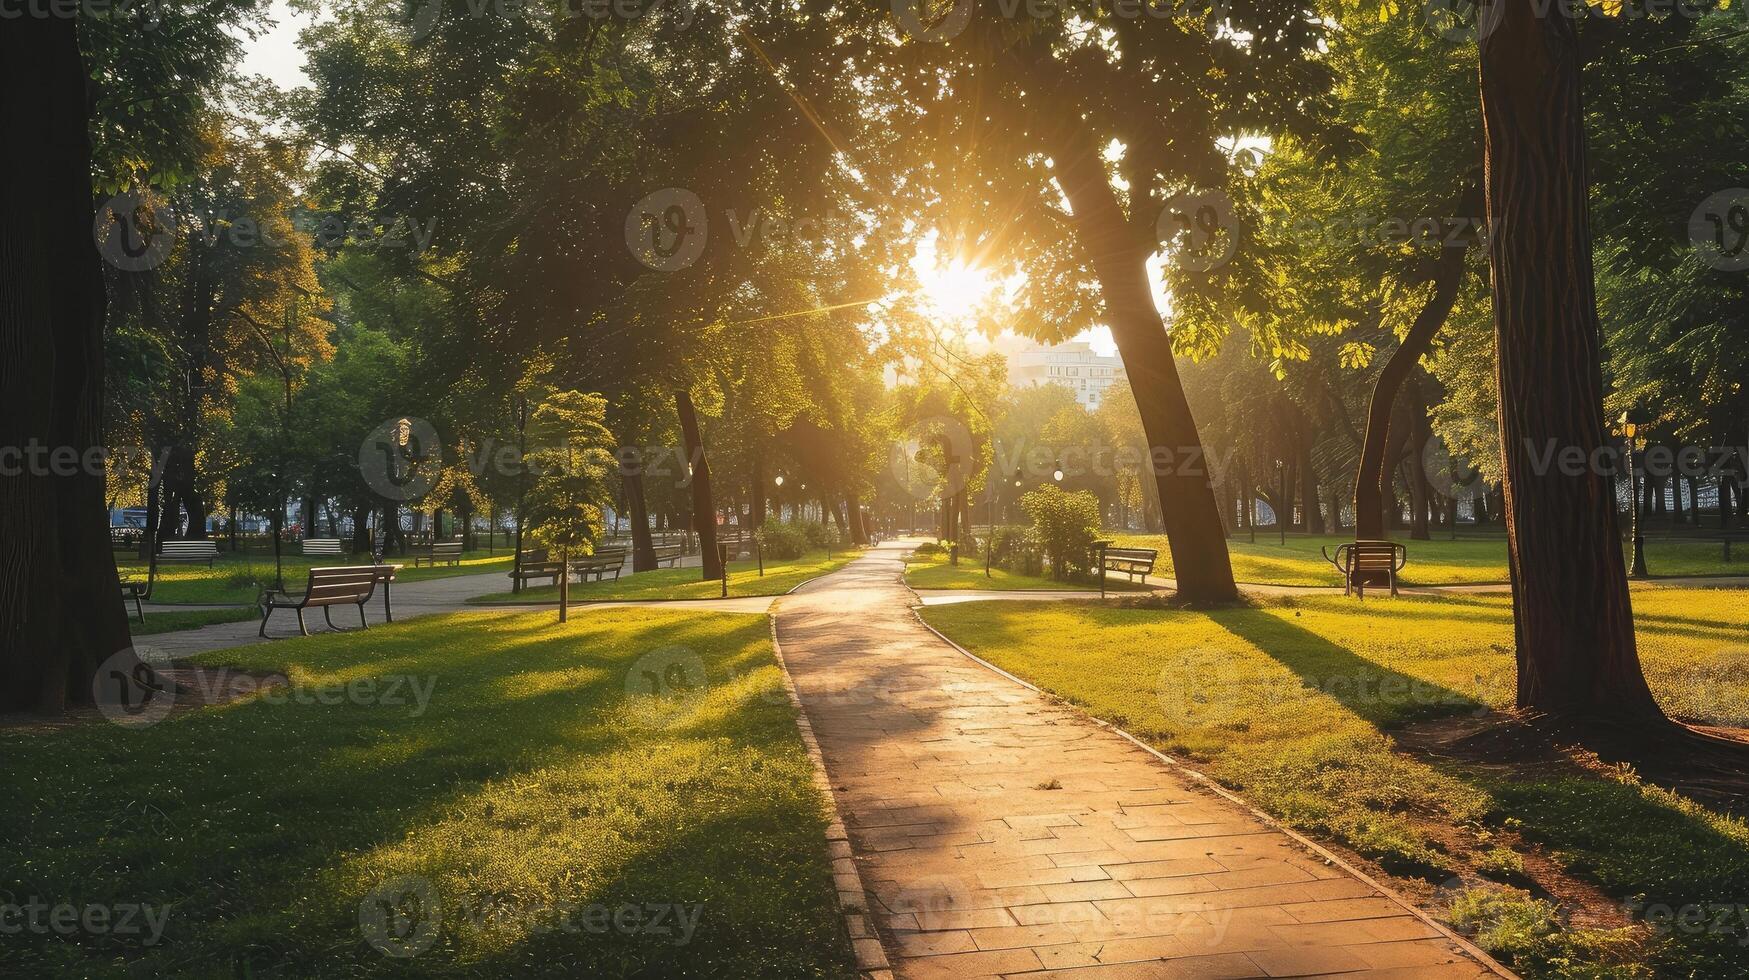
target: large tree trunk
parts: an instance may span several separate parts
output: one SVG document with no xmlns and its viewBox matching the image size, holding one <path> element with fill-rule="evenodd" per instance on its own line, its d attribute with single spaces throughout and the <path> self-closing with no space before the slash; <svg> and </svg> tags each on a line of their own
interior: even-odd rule
<svg viewBox="0 0 1749 980">
<path fill-rule="evenodd" d="M 1588 219 L 1579 55 L 1573 20 L 1558 10 L 1539 16 L 1533 4 L 1513 2 L 1483 8 L 1498 23 L 1480 41 L 1482 102 L 1487 152 L 1487 197 L 1498 359 L 1500 440 L 1505 472 L 1505 505 L 1515 617 L 1519 707 L 1527 711 L 1626 724 L 1664 721 L 1640 670 L 1611 478 L 1588 468 L 1576 475 L 1536 463 L 1553 448 L 1590 457 L 1605 442 L 1597 318 Z"/>
<path fill-rule="evenodd" d="M 26 465 L 15 475 L 0 474 L 0 710 L 54 711 L 104 695 L 93 686 L 100 664 L 132 646 L 108 539 L 103 468 L 91 465 L 87 453 L 102 445 L 103 291 L 94 239 L 90 149 L 87 133 L 87 79 L 72 17 L 11 19 L 0 32 L 0 132 L 6 132 L 11 149 L 0 155 L 0 445 L 73 451 L 81 460 L 72 476 Z"/>
<path fill-rule="evenodd" d="M 704 580 L 720 579 L 722 575 L 722 566 L 716 545 L 715 512 L 710 481 L 710 472 L 694 406 L 689 393 L 681 389 L 675 396 L 684 445 L 690 464 L 691 473 L 690 482 L 694 526 L 699 538 Z"/>
<path fill-rule="evenodd" d="M 1152 249 L 1141 244 L 1121 208 L 1103 169 L 1102 157 L 1088 130 L 1073 118 L 1051 129 L 1053 170 L 1073 212 L 1077 238 L 1100 285 L 1106 316 L 1130 382 L 1149 444 L 1154 452 L 1170 453 L 1170 459 L 1152 467 L 1158 487 L 1162 516 L 1180 595 L 1200 601 L 1227 601 L 1238 596 L 1205 453 L 1176 367 L 1169 335 L 1153 300 L 1146 263 Z"/>
<path fill-rule="evenodd" d="M 633 573 L 648 571 L 657 567 L 654 551 L 642 472 L 629 467 L 623 475 L 624 495 L 626 500 L 632 543 Z"/>
<path fill-rule="evenodd" d="M 862 510 L 859 495 L 852 491 L 847 498 L 847 514 L 850 525 L 850 535 L 852 544 L 865 546 L 869 543 L 866 528 L 862 519 Z"/>
<path fill-rule="evenodd" d="M 1392 354 L 1376 379 L 1370 401 L 1355 490 L 1355 538 L 1361 540 L 1385 538 L 1385 501 L 1391 494 L 1392 465 L 1388 460 L 1391 416 L 1399 391 L 1451 313 L 1461 286 L 1468 247 L 1468 239 L 1461 243 L 1446 243 L 1433 265 L 1431 278 L 1434 288 L 1398 348 Z M 1467 178 L 1453 217 L 1474 216 L 1481 206 L 1481 180 Z"/>
<path fill-rule="evenodd" d="M 1324 533 L 1324 522 L 1321 512 L 1318 491 L 1318 476 L 1312 460 L 1311 450 L 1312 440 L 1308 434 L 1300 443 L 1297 467 L 1301 483 L 1301 498 L 1304 511 L 1303 520 L 1304 531 L 1309 534 L 1320 535 Z"/>
</svg>

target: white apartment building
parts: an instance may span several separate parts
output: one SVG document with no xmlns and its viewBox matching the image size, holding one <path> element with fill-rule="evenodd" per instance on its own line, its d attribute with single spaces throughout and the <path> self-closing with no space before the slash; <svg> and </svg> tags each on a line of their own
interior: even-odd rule
<svg viewBox="0 0 1749 980">
<path fill-rule="evenodd" d="M 1097 408 L 1102 402 L 1109 386 L 1126 377 L 1120 358 L 1097 354 L 1087 342 L 1071 341 L 1047 347 L 1034 344 L 1008 355 L 1009 382 L 1015 386 L 1049 384 L 1060 384 L 1074 392 L 1078 402 L 1089 409 Z"/>
</svg>

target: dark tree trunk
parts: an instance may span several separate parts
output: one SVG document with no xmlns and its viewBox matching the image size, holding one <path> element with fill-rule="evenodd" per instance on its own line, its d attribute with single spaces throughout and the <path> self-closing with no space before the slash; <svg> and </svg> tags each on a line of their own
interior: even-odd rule
<svg viewBox="0 0 1749 980">
<path fill-rule="evenodd" d="M 1318 479 L 1311 455 L 1311 439 L 1308 437 L 1301 440 L 1297 464 L 1301 486 L 1301 498 L 1304 511 L 1303 528 L 1309 534 L 1324 534 L 1324 521 L 1321 513 L 1318 490 Z"/>
<path fill-rule="evenodd" d="M 633 573 L 652 570 L 657 567 L 655 559 L 642 471 L 634 468 L 628 468 L 623 475 L 624 494 L 627 505 L 627 517 L 631 532 L 633 567 Z"/>
<path fill-rule="evenodd" d="M 853 544 L 866 546 L 869 542 L 867 533 L 862 518 L 862 513 L 859 495 L 853 492 L 848 495 L 847 502 L 847 507 L 851 541 Z"/>
<path fill-rule="evenodd" d="M 722 578 L 722 566 L 716 545 L 715 512 L 710 481 L 710 472 L 694 406 L 689 393 L 681 389 L 675 396 L 685 451 L 691 464 L 690 484 L 694 527 L 698 535 L 703 567 L 702 577 L 706 580 Z"/>
<path fill-rule="evenodd" d="M 1533 463 L 1551 448 L 1576 449 L 1587 458 L 1605 442 L 1599 342 L 1589 230 L 1579 55 L 1574 21 L 1559 9 L 1540 16 L 1528 2 L 1483 7 L 1499 23 L 1480 41 L 1482 102 L 1487 156 L 1487 195 L 1497 347 L 1500 437 L 1505 475 L 1505 506 L 1516 632 L 1518 706 L 1526 711 L 1624 724 L 1664 722 L 1639 666 L 1612 481 L 1588 468 L 1576 475 Z"/>
<path fill-rule="evenodd" d="M 353 529 L 351 538 L 350 551 L 361 554 L 367 552 L 372 548 L 368 533 L 369 507 L 359 506 L 352 510 Z"/>
<path fill-rule="evenodd" d="M 0 155 L 0 445 L 69 448 L 82 460 L 70 477 L 26 467 L 14 475 L 0 475 L 0 709 L 52 712 L 102 696 L 93 686 L 99 667 L 114 654 L 132 649 L 127 620 L 119 602 L 118 578 L 108 537 L 102 468 L 83 465 L 87 452 L 102 445 L 104 296 L 95 241 L 85 67 L 79 51 L 74 17 L 27 17 L 10 20 L 0 32 L 0 127 L 11 149 Z"/>
<path fill-rule="evenodd" d="M 1391 418 L 1398 393 L 1452 311 L 1462 282 L 1468 242 L 1461 244 L 1449 243 L 1434 262 L 1431 276 L 1434 288 L 1405 337 L 1382 368 L 1371 395 L 1355 491 L 1355 539 L 1383 539 L 1386 499 L 1391 496 L 1392 465 L 1388 460 Z M 1467 179 L 1454 216 L 1473 216 L 1480 210 L 1481 179 Z"/>
<path fill-rule="evenodd" d="M 1072 209 L 1077 239 L 1100 286 L 1106 317 L 1131 384 L 1147 440 L 1154 451 L 1170 452 L 1172 465 L 1152 466 L 1179 594 L 1200 601 L 1227 601 L 1238 597 L 1226 541 L 1200 437 L 1177 370 L 1171 342 L 1153 298 L 1146 262 L 1154 247 L 1143 245 L 1127 219 L 1104 172 L 1102 158 L 1090 132 L 1072 117 L 1052 129 L 1050 150 L 1055 176 Z"/>
</svg>

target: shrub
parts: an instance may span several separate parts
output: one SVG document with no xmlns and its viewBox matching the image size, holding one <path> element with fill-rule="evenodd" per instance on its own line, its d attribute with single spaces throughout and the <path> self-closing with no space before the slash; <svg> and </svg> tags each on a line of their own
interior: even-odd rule
<svg viewBox="0 0 1749 980">
<path fill-rule="evenodd" d="M 1022 574 L 1037 575 L 1040 570 L 1040 548 L 1036 537 L 1030 528 L 1016 525 L 1001 525 L 994 528 L 991 534 L 990 543 L 992 564 L 1010 571 Z"/>
<path fill-rule="evenodd" d="M 914 550 L 914 554 L 918 556 L 932 556 L 944 553 L 946 549 L 937 542 L 928 541 L 918 545 Z"/>
<path fill-rule="evenodd" d="M 1046 485 L 1024 495 L 1021 500 L 1022 508 L 1032 522 L 1034 532 L 1055 577 L 1061 579 L 1088 569 L 1091 563 L 1090 546 L 1097 536 L 1100 522 L 1100 508 L 1096 496 L 1086 491 L 1066 492 L 1054 485 Z"/>
<path fill-rule="evenodd" d="M 809 550 L 809 540 L 805 531 L 794 522 L 775 522 L 767 521 L 760 530 L 760 540 L 763 553 L 767 558 L 780 559 L 798 559 Z"/>
</svg>

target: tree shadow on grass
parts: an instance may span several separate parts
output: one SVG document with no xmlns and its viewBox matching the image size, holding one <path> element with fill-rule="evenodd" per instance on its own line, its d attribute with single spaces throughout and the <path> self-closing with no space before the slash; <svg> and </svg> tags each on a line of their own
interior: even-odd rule
<svg viewBox="0 0 1749 980">
<path fill-rule="evenodd" d="M 289 968 L 295 973 L 470 973 L 476 969 L 440 955 L 398 963 L 368 948 L 360 935 L 354 866 L 366 856 L 403 847 L 470 856 L 561 843 L 580 828 L 620 842 L 560 876 L 573 893 L 653 901 L 670 879 L 714 895 L 723 949 L 653 953 L 634 935 L 622 951 L 598 935 L 559 935 L 516 947 L 570 942 L 566 973 L 597 961 L 602 973 L 672 975 L 677 969 L 637 966 L 641 955 L 672 967 L 698 959 L 730 964 L 760 943 L 786 964 L 835 962 L 821 947 L 821 921 L 833 921 L 817 800 L 768 646 L 765 619 L 602 611 L 561 630 L 546 617 L 466 617 L 232 651 L 254 667 L 295 668 L 306 688 L 172 717 L 154 726 L 127 729 L 101 724 L 41 736 L 0 735 L 5 783 L 27 789 L 0 798 L 0 822 L 15 830 L 0 845 L 0 893 L 90 904 L 140 903 L 173 907 L 162 943 L 147 949 L 136 936 L 14 936 L 5 955 L 25 974 L 94 975 L 127 963 L 171 976 Z M 647 653 L 661 654 L 663 667 L 695 655 L 704 672 L 709 725 L 693 726 L 683 712 L 646 729 L 626 730 L 627 675 Z M 369 702 L 323 687 L 324 677 L 382 677 L 394 670 L 435 680 L 426 705 Z M 562 796 L 537 796 L 542 777 L 577 782 L 599 765 L 638 783 L 637 793 L 598 789 L 576 813 Z M 552 803 L 555 836 L 529 835 L 538 814 L 494 815 L 492 806 L 533 799 Z M 743 800 L 712 759 L 765 787 Z M 732 859 L 712 850 L 711 840 L 728 841 Z M 651 805 L 680 816 L 652 821 Z M 477 972 L 504 976 L 483 958 Z"/>
</svg>

